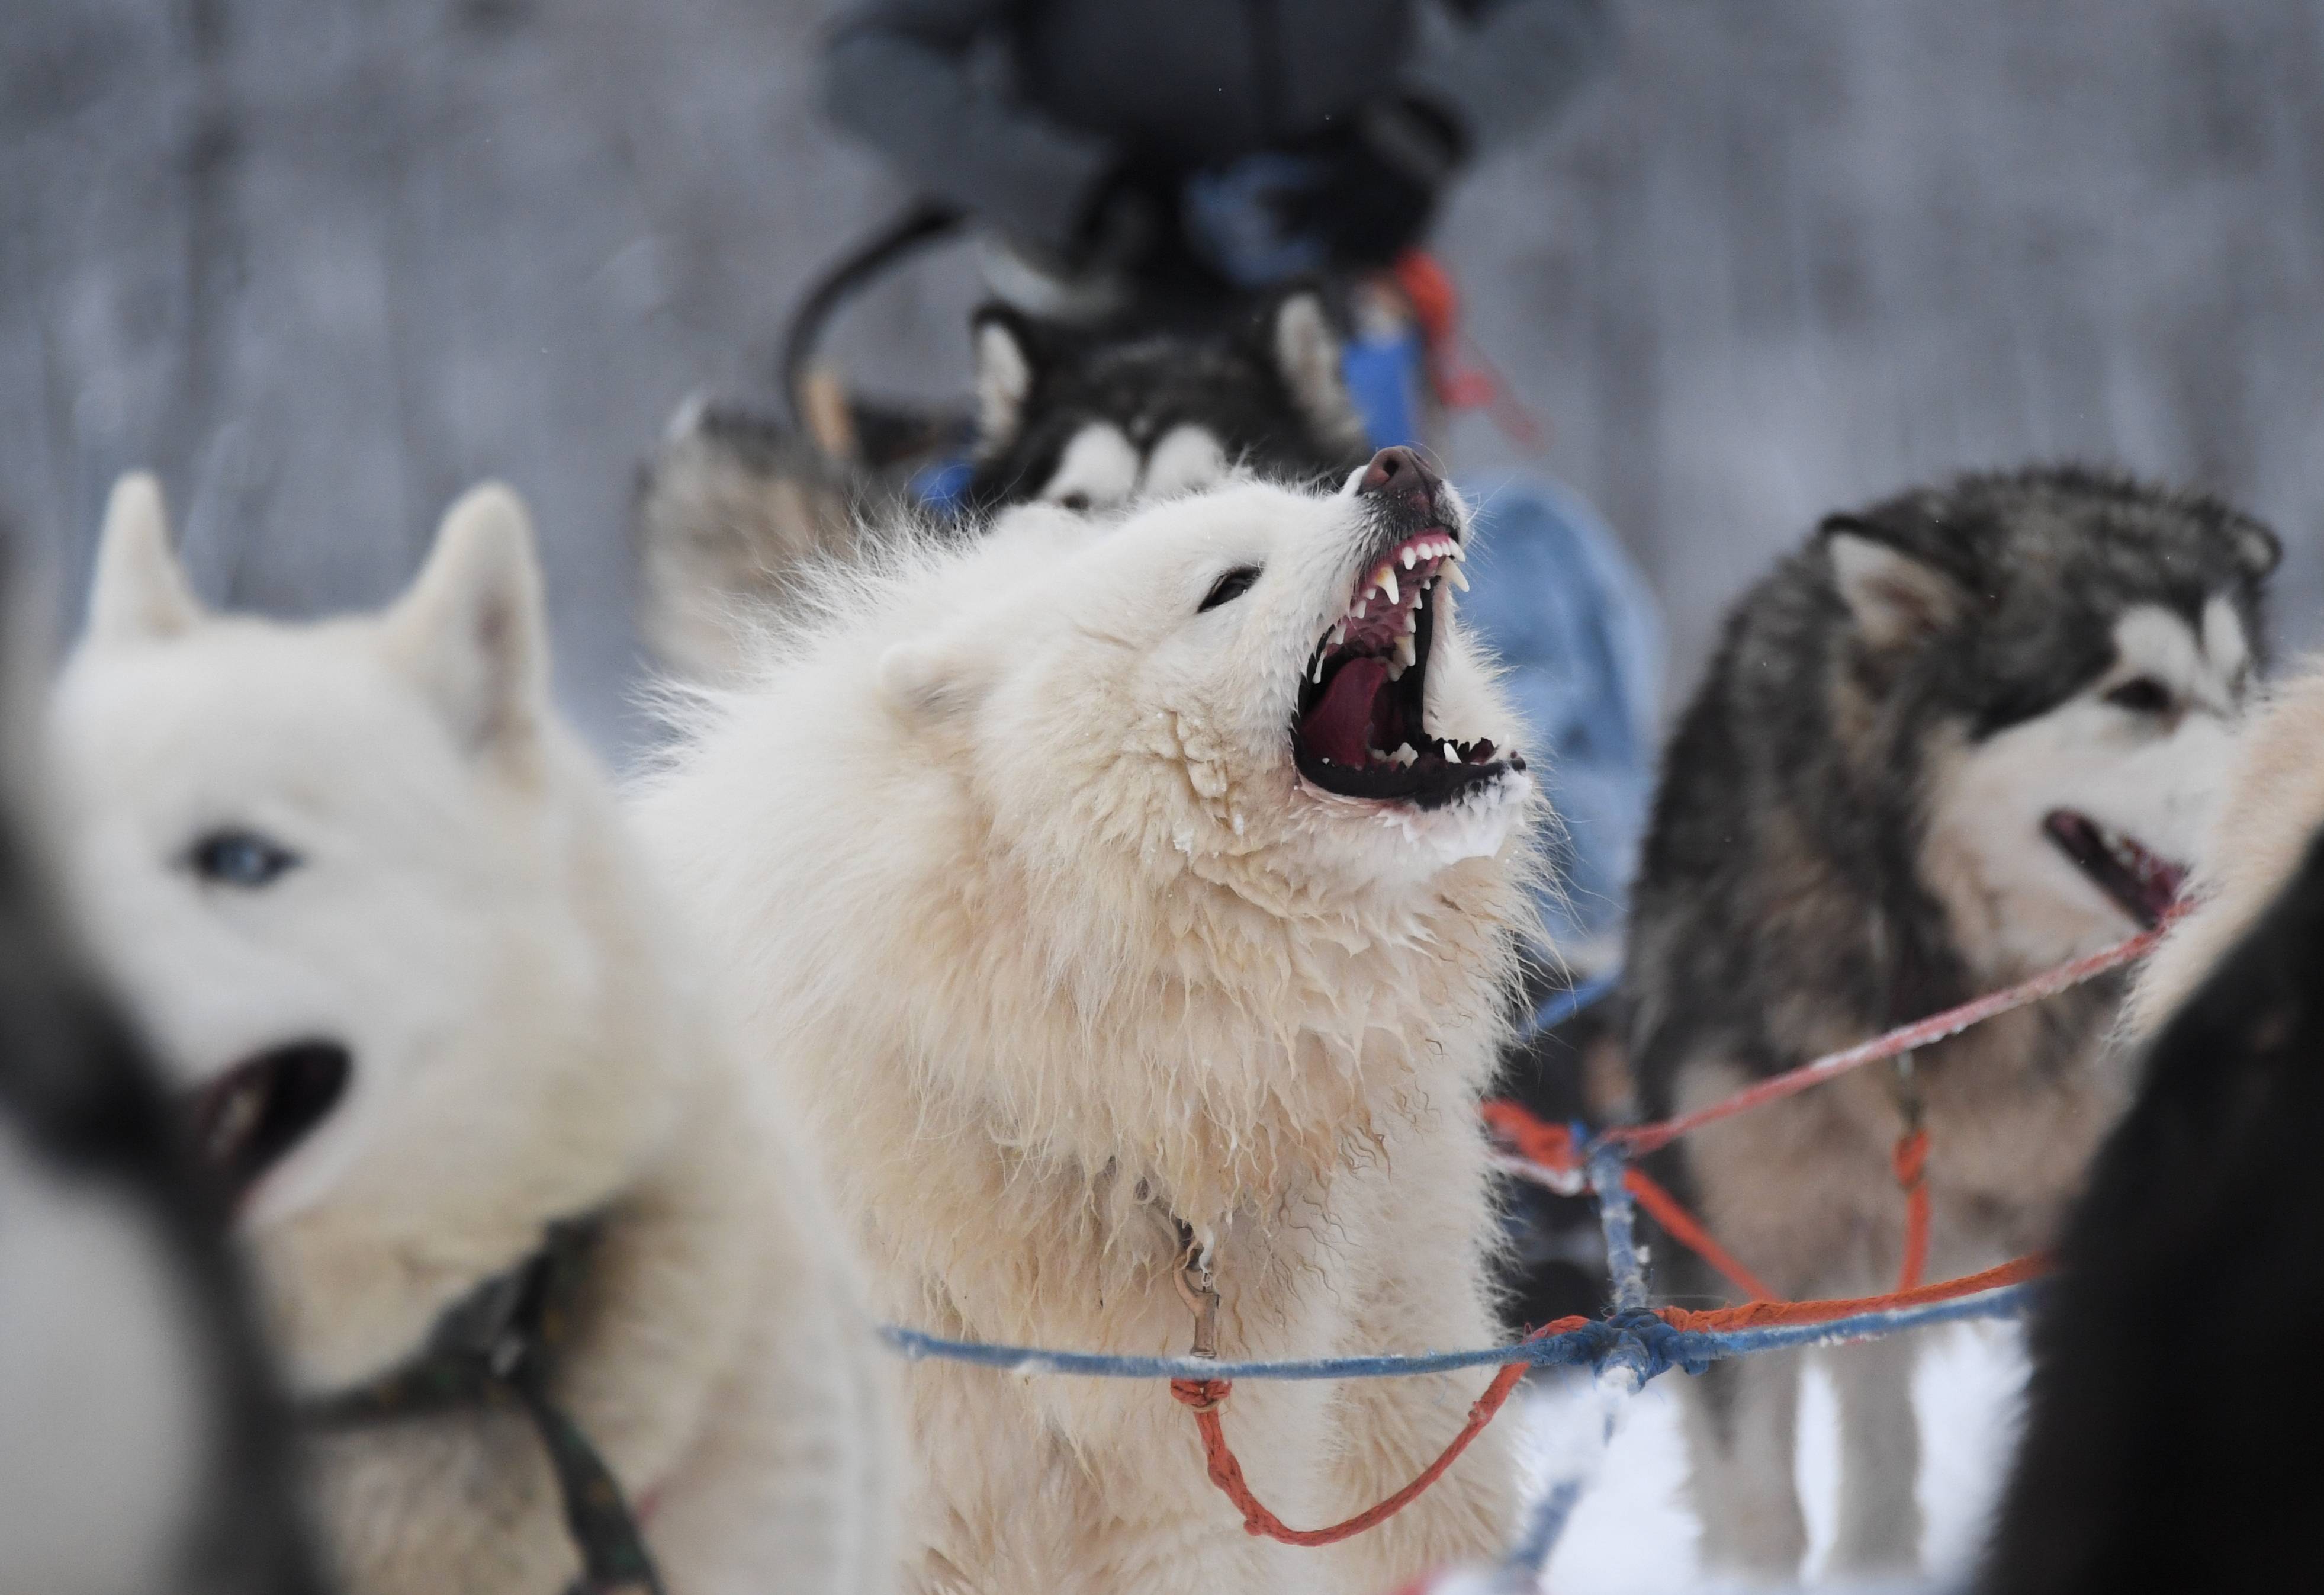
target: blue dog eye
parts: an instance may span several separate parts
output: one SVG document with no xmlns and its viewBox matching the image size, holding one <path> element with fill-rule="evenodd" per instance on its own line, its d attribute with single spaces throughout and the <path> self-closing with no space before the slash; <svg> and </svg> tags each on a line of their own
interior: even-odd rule
<svg viewBox="0 0 2324 1595">
<path fill-rule="evenodd" d="M 192 869 L 204 880 L 246 889 L 266 886 L 300 862 L 296 855 L 260 834 L 246 830 L 222 830 L 205 837 L 195 844 L 189 856 Z"/>
</svg>

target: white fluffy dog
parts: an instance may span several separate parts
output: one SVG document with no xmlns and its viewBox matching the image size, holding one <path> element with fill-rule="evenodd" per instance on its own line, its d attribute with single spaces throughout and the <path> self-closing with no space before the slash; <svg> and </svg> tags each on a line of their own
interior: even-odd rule
<svg viewBox="0 0 2324 1595">
<path fill-rule="evenodd" d="M 883 1514 L 878 1354 L 801 1166 L 752 1080 L 594 765 L 552 711 L 539 581 L 524 510 L 505 488 L 480 487 L 452 507 L 414 589 L 384 614 L 299 626 L 201 613 L 170 552 L 158 490 L 140 476 L 115 488 L 103 534 L 87 634 L 61 681 L 52 716 L 76 886 L 97 941 L 190 1097 L 203 1154 L 236 1201 L 290 1383 L 300 1398 L 392 1409 L 313 1439 L 314 1476 L 328 1544 L 350 1588 L 364 1592 L 563 1591 L 579 1564 L 547 1448 L 515 1404 L 403 1409 L 383 1380 L 493 1309 L 495 1357 L 532 1312 L 549 1402 L 576 1423 L 637 1508 L 671 1591 L 876 1590 L 890 1581 L 892 1521 Z"/>
<path fill-rule="evenodd" d="M 1176 1277 L 1190 1243 L 1213 1271 L 1226 1358 L 1270 1358 L 1486 1344 L 1495 1332 L 1482 1265 L 1492 1229 L 1476 1105 L 1503 1037 L 1538 802 L 1489 677 L 1452 618 L 1466 515 L 1408 450 L 1387 450 L 1334 496 L 1244 483 L 1135 510 L 1112 525 L 1038 507 L 1018 512 L 973 546 L 905 548 L 879 570 L 833 574 L 821 610 L 771 644 L 754 685 L 709 699 L 639 804 L 664 868 L 700 913 L 748 1000 L 755 1054 L 792 1086 L 875 1280 L 880 1312 L 941 1335 L 1127 1353 L 1185 1352 L 1193 1325 Z M 1206 1479 L 1193 1422 L 1159 1384 L 1030 1377 L 928 1362 L 907 1376 L 917 1479 L 908 1498 L 906 1581 L 916 1590 L 1216 1592 L 1385 1590 L 1435 1563 L 1491 1554 L 1508 1528 L 1514 1487 L 1507 1449 L 1492 1433 L 1402 1516 L 1326 1552 L 1257 1540 Z M 1223 1428 L 1264 1501 L 1295 1527 L 1336 1521 L 1401 1487 L 1452 1437 L 1486 1375 L 1337 1385 L 1244 1382 L 1223 1406 Z"/>
</svg>

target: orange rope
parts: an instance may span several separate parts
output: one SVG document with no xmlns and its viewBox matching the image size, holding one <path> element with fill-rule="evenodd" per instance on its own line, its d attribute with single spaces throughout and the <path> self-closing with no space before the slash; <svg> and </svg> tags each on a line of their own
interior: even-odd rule
<svg viewBox="0 0 2324 1595">
<path fill-rule="evenodd" d="M 2037 1253 L 1955 1279 L 1869 1297 L 1808 1302 L 1765 1301 L 1732 1307 L 1703 1311 L 1670 1307 L 1656 1309 L 1657 1315 L 1681 1331 L 1720 1331 L 1818 1323 L 1864 1313 L 1937 1303 L 2026 1281 L 2044 1274 L 2050 1266 L 2047 1257 Z"/>
<path fill-rule="evenodd" d="M 1480 1113 L 1489 1128 L 1502 1138 L 1517 1155 L 1559 1174 L 1579 1174 L 1582 1171 L 1579 1152 L 1569 1127 L 1545 1122 L 1517 1102 L 1493 1099 L 1481 1104 Z"/>
<path fill-rule="evenodd" d="M 1895 1176 L 1907 1201 L 1904 1253 L 1897 1291 L 1908 1292 L 1923 1284 L 1929 1247 L 1931 1211 L 1925 1173 L 1930 1141 L 1926 1129 L 1915 1127 L 1899 1139 L 1891 1156 Z"/>
<path fill-rule="evenodd" d="M 1505 1364 L 1469 1412 L 1466 1423 L 1440 1454 L 1407 1485 L 1365 1511 L 1323 1529 L 1299 1530 L 1287 1526 L 1257 1498 L 1224 1435 L 1218 1408 L 1231 1392 L 1231 1381 L 1173 1379 L 1170 1393 L 1195 1414 L 1210 1480 L 1241 1511 L 1247 1533 L 1302 1548 L 1330 1545 L 1367 1531 L 1397 1514 L 1433 1486 L 1500 1411 L 1526 1371 L 1525 1362 Z M 1530 1340 L 1586 1327 L 1591 1321 L 1579 1316 L 1559 1320 L 1526 1336 Z"/>
<path fill-rule="evenodd" d="M 1906 1199 L 1904 1246 L 1897 1289 L 1892 1297 L 1862 1298 L 1862 1302 L 1895 1304 L 1949 1299 L 1946 1295 L 1921 1296 L 1923 1285 L 1930 1237 L 1931 1208 L 1925 1176 L 1931 1140 L 1924 1127 L 1902 1136 L 1892 1151 L 1892 1171 Z M 1801 1305 L 1777 1302 L 1777 1294 L 1718 1243 L 1701 1222 L 1663 1186 L 1632 1166 L 1624 1170 L 1625 1189 L 1681 1244 L 1686 1246 L 1745 1294 L 1749 1305 Z M 1543 1122 L 1517 1103 L 1497 1099 L 1481 1105 L 1487 1126 L 1517 1154 L 1561 1175 L 1581 1170 L 1581 1153 L 1570 1127 Z M 1852 1303 L 1848 1311 L 1877 1310 Z M 2003 1267 L 2024 1266 L 2026 1258 Z"/>
<path fill-rule="evenodd" d="M 1691 1249 L 1744 1293 L 1748 1301 L 1774 1300 L 1778 1294 L 1723 1248 L 1681 1203 L 1657 1182 L 1635 1167 L 1624 1171 L 1625 1189 L 1678 1241 Z"/>
<path fill-rule="evenodd" d="M 1293 1530 L 1258 1500 L 1223 1433 L 1219 1407 L 1231 1392 L 1231 1380 L 1172 1379 L 1171 1395 L 1195 1414 L 1209 1479 L 1242 1514 L 1246 1532 L 1297 1547 L 1331 1545 L 1376 1526 L 1409 1505 L 1434 1485 L 1501 1410 L 1525 1372 L 1525 1363 L 1505 1364 L 1469 1412 L 1466 1423 L 1440 1455 L 1403 1488 L 1366 1510 L 1325 1529 Z M 1702 1311 L 1665 1306 L 1655 1315 L 1680 1331 L 1721 1331 L 1826 1322 L 1868 1312 L 1932 1304 L 2020 1283 L 2046 1272 L 2049 1259 L 2037 1254 L 1960 1278 L 1869 1297 L 1808 1302 L 1755 1301 L 1740 1306 Z M 1529 1340 L 1586 1328 L 1594 1321 L 1576 1315 L 1556 1321 L 1528 1335 Z"/>
</svg>

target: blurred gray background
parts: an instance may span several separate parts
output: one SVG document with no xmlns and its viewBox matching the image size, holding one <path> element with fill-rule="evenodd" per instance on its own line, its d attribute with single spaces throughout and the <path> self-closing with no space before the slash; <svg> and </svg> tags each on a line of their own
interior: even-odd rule
<svg viewBox="0 0 2324 1595">
<path fill-rule="evenodd" d="M 475 477 L 503 475 L 530 497 L 544 533 L 564 697 L 593 737 L 617 754 L 639 739 L 625 517 L 636 461 L 687 392 L 767 393 L 772 341 L 797 286 L 903 197 L 866 154 L 839 143 L 814 113 L 813 49 L 827 7 L 803 0 L 4 0 L 0 32 L 0 499 L 32 534 L 67 605 L 77 604 L 106 484 L 126 466 L 161 469 L 203 595 L 290 615 L 380 602 L 409 578 L 444 503 Z M 2270 517 L 2292 549 L 2279 589 L 2280 634 L 2295 644 L 2324 635 L 2324 7 L 2293 0 L 1633 0 L 1619 60 L 1559 127 L 1476 174 L 1445 218 L 1441 251 L 1466 291 L 1472 332 L 1552 431 L 1540 462 L 1594 497 L 1623 533 L 1668 607 L 1674 696 L 1689 686 L 1724 603 L 1819 514 L 1952 468 L 2075 455 L 2211 487 Z M 860 301 L 834 348 L 867 385 L 945 395 L 964 387 L 973 271 L 955 250 Z M 1513 463 L 1517 452 L 1480 420 L 1452 434 L 1456 468 Z"/>
</svg>

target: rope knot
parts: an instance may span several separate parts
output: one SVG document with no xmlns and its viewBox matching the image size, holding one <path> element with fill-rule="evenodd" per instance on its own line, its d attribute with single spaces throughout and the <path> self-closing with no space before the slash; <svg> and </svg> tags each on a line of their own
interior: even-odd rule
<svg viewBox="0 0 2324 1595">
<path fill-rule="evenodd" d="M 1170 1394 L 1192 1412 L 1200 1414 L 1215 1411 L 1231 1391 L 1231 1381 L 1222 1379 L 1174 1378 L 1169 1383 Z"/>
<path fill-rule="evenodd" d="M 1515 1102 L 1489 1099 L 1480 1108 L 1489 1127 L 1522 1157 L 1554 1173 L 1578 1177 L 1584 1172 L 1582 1153 L 1572 1127 L 1544 1122 Z"/>
</svg>

